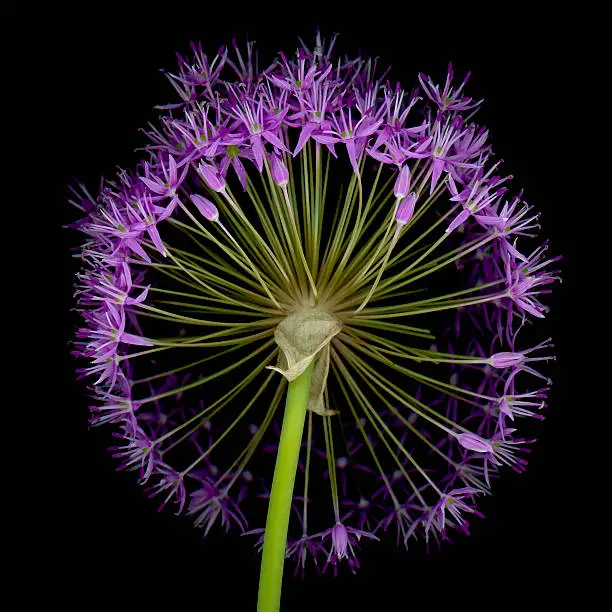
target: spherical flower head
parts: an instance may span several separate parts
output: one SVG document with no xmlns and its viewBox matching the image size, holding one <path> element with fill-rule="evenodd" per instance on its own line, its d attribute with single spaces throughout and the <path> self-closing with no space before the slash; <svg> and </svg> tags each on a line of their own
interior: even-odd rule
<svg viewBox="0 0 612 612">
<path fill-rule="evenodd" d="M 223 48 L 212 58 L 197 44 L 168 76 L 179 98 L 161 107 L 162 121 L 146 133 L 150 143 L 138 165 L 104 182 L 96 198 L 81 186 L 71 200 L 84 214 L 73 226 L 83 234 L 76 294 L 81 319 L 73 350 L 93 388 L 92 425 L 114 427 L 113 455 L 121 469 L 132 470 L 163 507 L 188 514 L 205 534 L 217 527 L 257 534 L 266 560 L 266 543 L 277 542 L 276 556 L 295 560 L 299 569 L 358 568 L 358 542 L 390 536 L 406 548 L 413 539 L 444 541 L 453 530 L 467 534 L 467 517 L 481 516 L 476 506 L 506 468 L 524 471 L 530 442 L 520 431 L 543 418 L 549 384 L 544 361 L 552 359 L 550 339 L 526 346 L 523 329 L 547 315 L 546 297 L 559 275 L 545 241 L 537 244 L 538 218 L 494 160 L 488 130 L 473 119 L 479 104 L 464 94 L 467 78 L 457 84 L 450 66 L 442 84 L 420 73 L 417 89 L 392 83 L 373 61 L 359 57 L 339 62 L 334 55 L 335 37 L 327 43 L 318 33 L 312 46 L 302 43 L 297 54 L 281 54 L 261 73 L 257 68 L 255 46 Z M 250 523 L 264 508 L 270 512 L 267 527 Z M 278 455 L 277 479 L 269 470 L 269 453 Z M 278 517 L 290 517 L 282 529 Z"/>
</svg>

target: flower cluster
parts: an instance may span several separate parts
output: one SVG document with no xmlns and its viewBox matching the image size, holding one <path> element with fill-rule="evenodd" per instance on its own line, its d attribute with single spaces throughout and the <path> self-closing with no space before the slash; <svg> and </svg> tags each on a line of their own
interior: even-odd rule
<svg viewBox="0 0 612 612">
<path fill-rule="evenodd" d="M 509 181 L 493 158 L 487 130 L 471 121 L 479 103 L 464 95 L 467 77 L 457 86 L 450 65 L 443 88 L 422 73 L 412 94 L 392 82 L 371 59 L 333 58 L 334 39 L 326 46 L 318 34 L 312 50 L 304 42 L 292 58 L 282 54 L 264 71 L 256 65 L 252 43 L 244 52 L 222 48 L 212 60 L 195 44 L 189 57 L 178 56 L 178 70 L 167 75 L 179 98 L 160 108 L 160 121 L 146 131 L 149 142 L 137 167 L 104 182 L 96 198 L 81 187 L 72 200 L 85 215 L 73 226 L 85 234 L 76 296 L 85 325 L 78 329 L 74 353 L 87 362 L 78 372 L 93 379 L 92 425 L 111 424 L 119 441 L 112 451 L 123 469 L 136 470 L 151 495 L 190 514 L 206 533 L 215 523 L 247 532 L 250 512 L 268 497 L 272 471 L 265 469 L 267 450 L 275 450 L 285 378 L 268 367 L 281 362 L 274 331 L 286 317 L 309 310 L 327 314 L 342 328 L 328 343 L 318 383 L 317 408 L 309 409 L 300 458 L 301 490 L 295 493 L 287 554 L 302 570 L 310 557 L 322 571 L 344 559 L 355 570 L 357 543 L 362 537 L 373 540 L 392 528 L 403 545 L 420 535 L 433 540 L 449 539 L 451 530 L 468 532 L 468 516 L 480 515 L 475 504 L 504 466 L 524 470 L 529 441 L 517 434 L 519 420 L 541 417 L 550 381 L 538 369 L 539 362 L 551 358 L 550 340 L 525 347 L 521 332 L 530 318 L 543 318 L 548 310 L 541 300 L 558 276 L 546 245 L 528 246 L 539 230 L 538 217 L 519 195 L 508 197 Z"/>
</svg>

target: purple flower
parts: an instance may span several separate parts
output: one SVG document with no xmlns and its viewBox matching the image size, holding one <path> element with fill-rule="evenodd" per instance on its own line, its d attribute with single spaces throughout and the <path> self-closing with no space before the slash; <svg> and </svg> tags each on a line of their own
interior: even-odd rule
<svg viewBox="0 0 612 612">
<path fill-rule="evenodd" d="M 139 470 L 141 483 L 146 483 L 149 479 L 154 470 L 159 464 L 160 458 L 154 441 L 138 424 L 134 425 L 130 421 L 126 421 L 123 426 L 123 430 L 121 434 L 113 434 L 118 438 L 122 439 L 125 443 L 119 446 L 111 447 L 110 450 L 114 451 L 112 457 L 118 459 L 122 459 L 118 469 Z"/>
<path fill-rule="evenodd" d="M 136 427 L 136 412 L 140 406 L 140 402 L 132 400 L 131 387 L 128 378 L 121 372 L 117 379 L 119 389 L 114 393 L 104 393 L 99 387 L 94 389 L 94 393 L 100 404 L 89 406 L 93 414 L 89 421 L 92 425 L 113 424 L 129 422 L 130 427 Z"/>
<path fill-rule="evenodd" d="M 201 486 L 191 493 L 188 511 L 190 515 L 196 515 L 195 526 L 203 528 L 205 536 L 218 519 L 227 532 L 233 522 L 244 532 L 246 526 L 246 520 L 237 503 L 233 501 L 226 490 L 218 487 L 211 475 L 195 475 Z"/>
<path fill-rule="evenodd" d="M 120 306 L 126 305 L 130 306 L 142 303 L 146 299 L 150 286 L 145 287 L 139 294 L 133 297 L 129 295 L 132 291 L 133 287 L 130 268 L 126 262 L 122 261 L 115 274 L 109 274 L 99 270 L 82 274 L 80 278 L 86 288 L 80 291 L 83 298 L 89 298 L 92 303 L 99 302 L 103 302 L 109 305 Z"/>
<path fill-rule="evenodd" d="M 464 487 L 457 489 L 452 489 L 448 493 L 444 493 L 440 496 L 440 500 L 431 510 L 425 526 L 425 532 L 427 535 L 433 524 L 442 535 L 442 537 L 446 537 L 446 527 L 450 523 L 457 528 L 465 531 L 467 528 L 467 523 L 461 514 L 463 512 L 472 513 L 482 517 L 483 515 L 476 510 L 473 506 L 466 503 L 465 499 L 473 499 L 474 495 L 482 494 L 482 491 L 471 487 Z"/>
<path fill-rule="evenodd" d="M 203 51 L 201 43 L 196 44 L 192 42 L 190 45 L 193 56 L 191 60 L 183 57 L 178 53 L 179 69 L 178 74 L 167 73 L 170 80 L 178 94 L 185 102 L 193 100 L 198 97 L 197 88 L 209 88 L 216 82 L 227 59 L 227 48 L 222 47 L 210 63 L 207 56 Z M 171 104 L 156 107 L 162 109 L 170 109 L 182 106 L 182 104 Z"/>
<path fill-rule="evenodd" d="M 504 384 L 504 394 L 497 399 L 497 409 L 499 412 L 498 420 L 500 433 L 507 434 L 506 418 L 513 422 L 516 416 L 536 418 L 541 420 L 545 417 L 538 412 L 534 412 L 531 408 L 537 409 L 538 411 L 545 407 L 546 403 L 545 401 L 549 388 L 545 387 L 537 390 L 523 393 L 515 393 L 515 380 L 518 370 L 508 377 Z"/>
<path fill-rule="evenodd" d="M 406 124 L 408 116 L 410 112 L 420 98 L 414 95 L 408 97 L 398 82 L 394 89 L 385 89 L 383 103 L 381 108 L 384 120 L 373 148 L 377 149 L 394 137 L 407 136 L 413 137 L 423 132 L 427 129 L 427 124 L 423 123 L 418 126 L 411 126 Z"/>
<path fill-rule="evenodd" d="M 287 544 L 287 550 L 286 559 L 294 559 L 295 563 L 294 575 L 300 574 L 303 579 L 305 576 L 306 561 L 311 558 L 317 570 L 320 571 L 319 563 L 320 559 L 325 557 L 327 553 L 323 542 L 315 540 L 315 536 L 309 536 L 305 535 L 295 541 L 289 540 Z"/>
<path fill-rule="evenodd" d="M 171 467 L 161 462 L 156 467 L 155 475 L 159 478 L 158 482 L 151 488 L 151 497 L 156 496 L 161 494 L 165 496 L 159 508 L 159 512 L 166 506 L 169 501 L 173 499 L 178 506 L 177 515 L 182 513 L 186 500 L 186 490 L 182 474 L 180 474 Z"/>
<path fill-rule="evenodd" d="M 145 161 L 145 176 L 138 177 L 148 188 L 155 195 L 151 197 L 152 202 L 168 198 L 175 198 L 177 189 L 182 184 L 189 169 L 189 166 L 184 167 L 179 177 L 177 170 L 177 165 L 172 155 L 168 155 L 168 168 L 160 159 L 158 165 L 161 170 L 162 177 L 159 177 L 157 173 L 152 173 L 150 166 Z"/>
<path fill-rule="evenodd" d="M 414 139 L 408 134 L 409 130 L 403 128 L 399 134 L 394 134 L 389 137 L 381 138 L 385 133 L 386 128 L 382 128 L 374 145 L 366 149 L 369 156 L 376 160 L 386 164 L 395 164 L 400 167 L 407 162 L 414 159 L 423 159 L 430 156 L 430 145 L 433 137 L 424 135 Z M 427 129 L 427 123 L 419 127 L 419 132 Z M 385 152 L 379 150 L 379 146 L 384 146 Z"/>
<path fill-rule="evenodd" d="M 145 346 L 153 346 L 153 344 L 146 339 L 131 333 L 125 332 L 126 317 L 123 309 L 113 304 L 107 304 L 104 310 L 94 312 L 90 320 L 92 324 L 90 328 L 81 328 L 78 336 L 90 339 L 90 343 L 86 346 L 99 354 L 99 358 L 105 358 L 109 357 L 116 352 L 120 343 L 131 344 Z"/>
<path fill-rule="evenodd" d="M 514 261 L 511 257 L 507 257 L 506 270 L 506 279 L 508 295 L 519 310 L 539 318 L 543 318 L 548 310 L 538 299 L 539 295 L 549 293 L 550 289 L 541 289 L 545 285 L 549 285 L 559 279 L 558 271 L 550 271 L 545 268 L 560 259 L 559 257 L 544 259 L 543 255 L 547 248 L 546 244 L 534 251 L 529 257 L 517 256 Z"/>
<path fill-rule="evenodd" d="M 463 111 L 472 109 L 478 106 L 481 101 L 477 102 L 472 102 L 471 98 L 461 96 L 462 91 L 470 76 L 469 71 L 460 86 L 454 91 L 451 84 L 453 79 L 453 74 L 452 63 L 449 63 L 446 81 L 441 93 L 439 87 L 434 83 L 431 78 L 419 72 L 419 80 L 424 91 L 428 98 L 434 102 L 441 111 L 455 110 L 456 111 Z"/>
<path fill-rule="evenodd" d="M 338 562 L 343 559 L 347 559 L 348 564 L 353 572 L 360 567 L 356 555 L 357 544 L 363 536 L 378 541 L 378 537 L 369 532 L 351 527 L 345 526 L 342 522 L 338 521 L 334 526 L 317 535 L 321 537 L 323 541 L 331 540 L 327 561 L 322 571 L 325 571 L 330 562 L 335 567 Z"/>
<path fill-rule="evenodd" d="M 312 85 L 318 69 L 317 64 L 307 65 L 306 58 L 302 57 L 295 62 L 288 63 L 286 56 L 281 51 L 279 64 L 281 67 L 281 73 L 277 76 L 273 74 L 268 75 L 268 79 L 275 84 L 283 89 L 290 91 L 299 96 L 302 93 L 310 89 Z"/>
<path fill-rule="evenodd" d="M 312 83 L 308 90 L 301 92 L 299 100 L 299 110 L 288 117 L 290 121 L 301 127 L 293 156 L 297 155 L 315 131 L 320 134 L 323 129 L 329 129 L 330 122 L 327 118 L 328 112 L 334 110 L 337 104 L 337 86 L 329 77 L 332 67 L 328 66 Z"/>
<path fill-rule="evenodd" d="M 441 117 L 437 118 L 434 124 L 431 143 L 430 147 L 432 163 L 431 168 L 432 176 L 430 186 L 430 193 L 433 193 L 442 173 L 471 168 L 476 169 L 480 168 L 480 164 L 468 162 L 469 157 L 461 153 L 453 153 L 454 144 L 458 144 L 465 133 L 462 119 L 458 116 L 451 120 L 443 121 Z"/>
<path fill-rule="evenodd" d="M 446 230 L 447 234 L 457 227 L 465 222 L 470 216 L 475 214 L 484 209 L 489 208 L 506 192 L 505 188 L 490 190 L 503 182 L 496 178 L 489 179 L 489 175 L 493 168 L 482 179 L 478 179 L 474 181 L 459 192 L 452 176 L 449 176 L 448 185 L 449 190 L 453 196 L 449 200 L 458 202 L 463 206 L 463 210 L 456 216 Z"/>
<path fill-rule="evenodd" d="M 249 141 L 257 169 L 261 172 L 263 167 L 264 157 L 264 141 L 271 143 L 276 150 L 289 151 L 278 135 L 278 129 L 286 111 L 286 109 L 275 116 L 264 118 L 264 100 L 262 99 L 258 102 L 235 93 L 236 101 L 233 107 L 233 114 L 240 119 L 247 131 L 243 140 Z"/>
<path fill-rule="evenodd" d="M 323 144 L 330 145 L 340 142 L 345 143 L 348 155 L 355 174 L 359 174 L 358 159 L 361 155 L 367 143 L 368 137 L 375 133 L 383 120 L 375 120 L 369 117 L 364 116 L 354 123 L 350 109 L 348 113 L 341 111 L 336 115 L 332 116 L 330 123 L 330 129 L 326 129 L 312 135 L 313 139 Z"/>
<path fill-rule="evenodd" d="M 187 167 L 203 158 L 212 158 L 217 154 L 220 148 L 220 127 L 210 120 L 208 115 L 210 111 L 209 107 L 197 106 L 193 108 L 184 110 L 184 119 L 173 118 L 167 117 L 164 122 L 164 135 L 155 130 L 148 133 L 149 137 L 156 143 L 149 148 L 168 152 L 178 160 L 177 167 Z"/>
<path fill-rule="evenodd" d="M 545 298 L 560 274 L 544 240 L 537 243 L 539 215 L 518 196 L 509 195 L 512 177 L 504 176 L 488 142 L 488 130 L 473 119 L 478 103 L 463 94 L 468 78 L 455 85 L 451 65 L 443 85 L 421 74 L 419 91 L 404 90 L 375 59 L 333 57 L 334 38 L 327 42 L 317 33 L 314 47 L 301 42 L 296 54 L 281 54 L 261 71 L 253 42 L 241 50 L 237 42 L 209 57 L 195 43 L 168 76 L 178 99 L 160 107 L 162 117 L 145 132 L 149 142 L 136 166 L 104 180 L 95 196 L 80 184 L 69 201 L 84 215 L 69 226 L 83 235 L 75 287 L 79 323 L 72 351 L 79 360 L 78 376 L 90 378 L 91 425 L 111 425 L 118 442 L 112 451 L 120 469 L 133 470 L 160 506 L 189 514 L 206 535 L 215 525 L 258 536 L 257 548 L 265 544 L 265 530 L 248 522 L 266 510 L 274 490 L 269 453 L 279 452 L 286 388 L 299 384 L 302 368 L 313 364 L 303 437 L 293 448 L 297 465 L 285 555 L 304 576 L 309 555 L 322 572 L 343 562 L 355 572 L 359 543 L 395 534 L 398 547 L 418 539 L 440 544 L 456 531 L 467 533 L 469 515 L 481 516 L 476 507 L 479 496 L 491 493 L 491 481 L 509 469 L 521 472 L 527 464 L 529 421 L 542 420 L 549 384 L 545 362 L 553 358 L 550 340 L 525 344 L 524 329 L 549 313 Z M 324 523 L 326 498 L 336 520 L 330 529 Z M 534 377 L 547 381 L 534 387 Z"/>
<path fill-rule="evenodd" d="M 530 367 L 523 365 L 527 362 L 539 361 L 552 359 L 552 356 L 536 357 L 527 356 L 534 351 L 551 346 L 550 339 L 548 339 L 529 349 L 520 352 L 508 351 L 496 353 L 489 357 L 488 363 L 495 368 L 507 368 L 520 369 L 531 373 L 537 376 L 543 377 Z"/>
</svg>

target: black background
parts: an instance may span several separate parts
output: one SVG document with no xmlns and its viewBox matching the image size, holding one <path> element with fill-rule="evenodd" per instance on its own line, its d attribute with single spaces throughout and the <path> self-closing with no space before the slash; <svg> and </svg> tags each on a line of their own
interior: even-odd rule
<svg viewBox="0 0 612 612">
<path fill-rule="evenodd" d="M 147 499 L 132 474 L 118 473 L 106 448 L 111 442 L 109 431 L 87 429 L 88 401 L 84 385 L 75 383 L 68 343 L 78 319 L 71 309 L 75 265 L 68 250 L 80 237 L 60 227 L 76 217 L 66 201 L 68 182 L 77 177 L 95 192 L 101 175 L 111 176 L 116 166 L 129 167 L 139 159 L 133 150 L 145 142 L 138 130 L 155 117 L 153 105 L 174 100 L 174 92 L 159 70 L 175 68 L 175 51 L 187 52 L 189 40 L 201 40 L 210 55 L 233 38 L 256 40 L 267 67 L 277 50 L 294 51 L 298 35 L 311 42 L 318 24 L 326 36 L 338 31 L 337 50 L 352 55 L 359 50 L 392 66 L 391 76 L 411 88 L 420 70 L 442 81 L 450 59 L 459 78 L 470 69 L 473 75 L 465 92 L 474 99 L 486 98 L 477 119 L 490 128 L 493 147 L 529 203 L 542 212 L 542 235 L 550 238 L 552 252 L 563 254 L 563 281 L 548 302 L 553 307 L 542 332 L 554 337 L 557 361 L 552 365 L 554 384 L 546 419 L 525 475 L 509 474 L 495 484 L 494 495 L 481 505 L 487 519 L 472 522 L 473 534 L 427 554 L 420 545 L 408 552 L 395 550 L 393 537 L 364 550 L 358 575 L 310 576 L 304 582 L 288 574 L 284 586 L 283 610 L 367 610 L 374 605 L 385 610 L 409 610 L 433 603 L 434 609 L 558 603 L 575 594 L 586 597 L 589 591 L 582 545 L 594 503 L 585 487 L 580 447 L 567 442 L 577 436 L 579 403 L 576 377 L 578 329 L 573 323 L 581 285 L 571 207 L 575 204 L 566 178 L 577 169 L 561 159 L 581 115 L 572 95 L 584 74 L 578 35 L 584 26 L 559 12 L 538 21 L 530 12 L 452 15 L 433 4 L 428 11 L 383 4 L 331 14 L 324 6 L 303 3 L 295 16 L 287 5 L 252 5 L 248 10 L 236 5 L 194 8 L 166 2 L 161 8 L 145 7 L 134 13 L 100 11 L 74 16 L 55 14 L 56 24 L 35 42 L 40 48 L 49 121 L 41 138 L 53 138 L 55 152 L 46 159 L 54 180 L 44 185 L 53 256 L 61 273 L 54 281 L 54 359 L 61 360 L 60 396 L 40 411 L 39 463 L 32 507 L 39 533 L 24 567 L 45 580 L 45 592 L 51 600 L 124 608 L 128 603 L 161 610 L 162 601 L 204 609 L 255 610 L 259 562 L 248 539 L 218 531 L 204 541 L 188 520 L 157 509 L 157 504 Z"/>
</svg>

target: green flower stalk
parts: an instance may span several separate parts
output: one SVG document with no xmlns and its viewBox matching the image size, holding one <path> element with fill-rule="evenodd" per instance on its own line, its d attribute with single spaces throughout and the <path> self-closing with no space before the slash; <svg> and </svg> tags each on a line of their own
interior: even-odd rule
<svg viewBox="0 0 612 612">
<path fill-rule="evenodd" d="M 110 425 L 121 442 L 112 449 L 121 469 L 134 470 L 152 495 L 190 515 L 206 535 L 215 524 L 257 535 L 262 556 L 258 611 L 279 611 L 285 559 L 304 575 L 309 565 L 321 571 L 359 568 L 358 550 L 392 530 L 405 547 L 421 537 L 440 544 L 451 530 L 467 533 L 479 496 L 491 493 L 491 482 L 506 466 L 522 472 L 529 442 L 516 433 L 526 419 L 541 419 L 550 381 L 536 367 L 551 357 L 550 340 L 525 348 L 521 332 L 528 318 L 542 319 L 548 311 L 539 298 L 558 277 L 545 244 L 525 251 L 539 226 L 531 208 L 519 198 L 507 198 L 509 178 L 499 175 L 484 129 L 471 121 L 478 104 L 462 94 L 467 78 L 457 88 L 450 68 L 443 88 L 419 74 L 420 90 L 412 95 L 385 79 L 371 59 L 332 61 L 332 48 L 317 35 L 314 50 L 303 43 L 294 59 L 281 55 L 263 72 L 254 64 L 252 44 L 245 53 L 223 49 L 211 62 L 198 45 L 169 78 L 180 100 L 161 108 L 160 121 L 147 132 L 150 141 L 140 165 L 105 182 L 96 198 L 80 186 L 72 201 L 85 215 L 73 225 L 85 234 L 76 293 L 84 324 L 77 332 L 74 354 L 87 362 L 78 374 L 93 377 L 92 425 Z M 263 504 L 268 513 L 265 528 L 249 524 Z"/>
<path fill-rule="evenodd" d="M 293 496 L 294 482 L 297 470 L 312 376 L 313 362 L 311 362 L 302 373 L 289 385 L 270 498 L 262 557 L 258 603 L 258 610 L 279 610 L 288 527 Z"/>
</svg>

